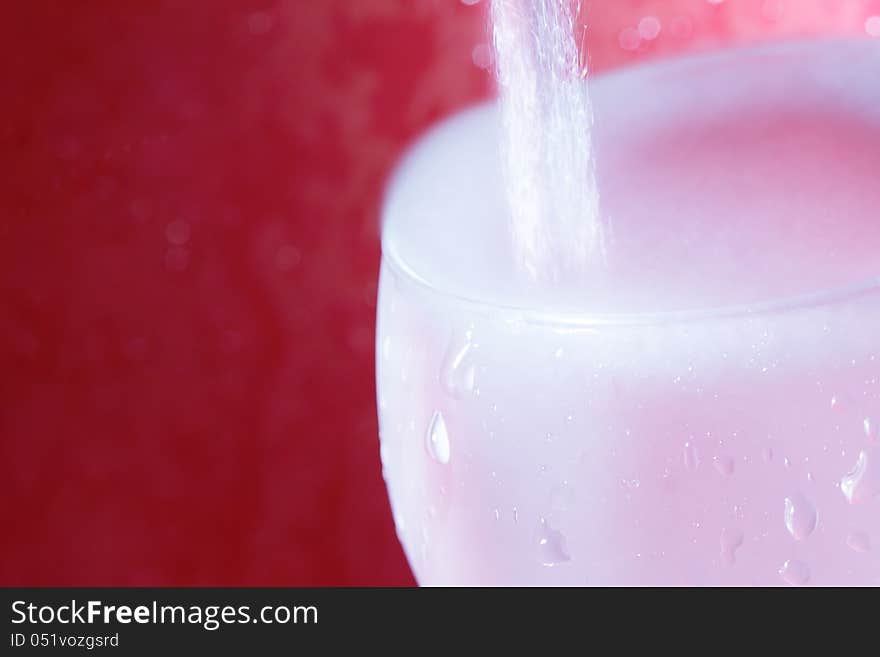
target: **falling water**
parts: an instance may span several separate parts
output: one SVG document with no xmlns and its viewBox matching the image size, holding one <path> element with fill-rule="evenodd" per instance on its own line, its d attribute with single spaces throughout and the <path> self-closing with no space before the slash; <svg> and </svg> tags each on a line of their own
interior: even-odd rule
<svg viewBox="0 0 880 657">
<path fill-rule="evenodd" d="M 507 194 L 512 216 L 513 241 L 521 267 L 535 281 L 549 282 L 584 274 L 601 255 L 601 230 L 591 142 L 593 115 L 586 81 L 586 61 L 578 47 L 578 39 L 583 40 L 585 29 L 574 27 L 581 9 L 579 0 L 492 0 L 493 35 L 503 128 L 503 161 Z"/>
</svg>

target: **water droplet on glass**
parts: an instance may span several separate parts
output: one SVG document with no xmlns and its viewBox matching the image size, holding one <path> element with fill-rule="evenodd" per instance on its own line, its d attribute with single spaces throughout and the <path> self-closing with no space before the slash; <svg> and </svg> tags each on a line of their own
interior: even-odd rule
<svg viewBox="0 0 880 657">
<path fill-rule="evenodd" d="M 734 470 L 734 461 L 732 457 L 723 455 L 713 457 L 713 465 L 718 473 L 724 476 L 729 476 L 733 474 Z"/>
<path fill-rule="evenodd" d="M 448 464 L 450 459 L 450 445 L 446 425 L 440 410 L 434 412 L 427 431 L 426 438 L 426 442 L 429 453 L 435 461 L 441 464 Z"/>
<path fill-rule="evenodd" d="M 771 462 L 774 456 L 772 448 L 767 447 L 762 450 L 762 459 L 766 462 Z"/>
<path fill-rule="evenodd" d="M 809 568 L 804 562 L 797 560 L 787 560 L 778 570 L 779 576 L 787 583 L 793 586 L 801 586 L 805 584 L 809 581 L 810 575 Z"/>
<path fill-rule="evenodd" d="M 564 535 L 560 532 L 551 528 L 542 517 L 537 534 L 537 545 L 539 562 L 544 566 L 551 567 L 571 560 L 566 550 Z"/>
<path fill-rule="evenodd" d="M 728 564 L 735 564 L 735 552 L 743 543 L 744 539 L 744 535 L 742 530 L 738 528 L 723 528 L 720 535 L 720 542 L 721 556 L 723 561 Z"/>
<path fill-rule="evenodd" d="M 501 518 L 501 513 L 500 509 L 496 508 L 493 511 L 495 520 L 500 522 Z"/>
<path fill-rule="evenodd" d="M 876 423 L 870 418 L 865 418 L 863 422 L 864 433 L 867 438 L 869 443 L 874 443 L 878 442 L 878 427 Z"/>
<path fill-rule="evenodd" d="M 695 447 L 690 442 L 684 444 L 683 458 L 684 464 L 687 469 L 692 471 L 697 469 L 699 465 L 699 457 Z"/>
<path fill-rule="evenodd" d="M 475 368 L 472 357 L 472 353 L 476 346 L 467 338 L 464 342 L 454 340 L 449 346 L 444 357 L 441 372 L 441 384 L 448 395 L 456 399 L 461 399 L 473 395 L 475 386 Z"/>
<path fill-rule="evenodd" d="M 857 462 L 853 469 L 840 480 L 840 487 L 850 504 L 857 504 L 870 501 L 880 493 L 880 468 L 877 463 L 878 457 L 877 450 L 861 450 Z"/>
<path fill-rule="evenodd" d="M 816 527 L 818 518 L 816 509 L 812 502 L 800 492 L 784 499 L 784 523 L 786 528 L 795 540 L 802 541 L 809 537 Z"/>
<path fill-rule="evenodd" d="M 852 532 L 847 536 L 846 543 L 849 548 L 858 553 L 868 553 L 871 549 L 870 538 L 866 533 L 857 531 L 856 532 Z"/>
</svg>

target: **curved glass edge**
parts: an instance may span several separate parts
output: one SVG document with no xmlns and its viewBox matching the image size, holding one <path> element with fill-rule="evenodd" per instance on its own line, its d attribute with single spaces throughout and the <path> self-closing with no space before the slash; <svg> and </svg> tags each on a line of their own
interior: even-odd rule
<svg viewBox="0 0 880 657">
<path fill-rule="evenodd" d="M 414 284 L 422 290 L 478 311 L 510 314 L 527 323 L 576 328 L 620 327 L 682 324 L 723 319 L 733 319 L 793 312 L 846 303 L 876 294 L 880 297 L 880 274 L 845 286 L 821 289 L 814 292 L 745 304 L 722 305 L 713 307 L 672 311 L 617 313 L 594 313 L 580 309 L 545 309 L 497 303 L 447 291 L 432 284 L 407 263 L 386 237 L 383 217 L 381 231 L 381 262 L 398 276 Z M 675 68 L 689 65 L 694 60 L 710 57 L 721 59 L 783 48 L 794 48 L 817 41 L 836 43 L 868 43 L 864 38 L 840 37 L 826 37 L 818 39 L 793 38 L 756 44 L 744 44 L 709 53 L 686 53 L 658 61 L 644 62 L 626 68 Z M 412 144 L 411 148 L 447 121 L 493 104 L 492 99 L 465 107 L 434 126 Z M 408 152 L 394 168 L 386 190 L 386 194 L 398 183 L 406 164 Z M 611 71 L 601 76 L 612 76 L 619 71 Z"/>
<path fill-rule="evenodd" d="M 564 309 L 552 310 L 494 303 L 445 291 L 432 285 L 383 244 L 382 265 L 389 268 L 395 276 L 412 284 L 423 291 L 449 301 L 482 313 L 494 312 L 516 316 L 518 320 L 528 323 L 582 329 L 616 327 L 632 327 L 692 323 L 716 320 L 727 320 L 788 313 L 847 303 L 875 295 L 880 299 L 880 275 L 849 286 L 822 290 L 817 292 L 754 303 L 675 311 L 620 313 L 592 313 L 588 311 Z"/>
</svg>

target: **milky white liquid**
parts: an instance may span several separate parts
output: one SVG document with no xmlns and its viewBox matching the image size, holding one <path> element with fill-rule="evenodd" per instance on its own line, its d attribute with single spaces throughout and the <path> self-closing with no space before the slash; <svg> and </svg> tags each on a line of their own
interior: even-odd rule
<svg viewBox="0 0 880 657">
<path fill-rule="evenodd" d="M 385 212 L 377 342 L 377 367 L 382 461 L 399 535 L 420 584 L 880 585 L 880 48 L 869 42 L 818 42 L 733 51 L 648 66 L 597 78 L 592 90 L 596 113 L 595 148 L 603 217 L 610 227 L 605 272 L 590 283 L 562 280 L 553 288 L 523 287 L 510 237 L 499 162 L 497 111 L 489 105 L 458 116 L 432 132 L 408 155 L 390 187 Z"/>
</svg>

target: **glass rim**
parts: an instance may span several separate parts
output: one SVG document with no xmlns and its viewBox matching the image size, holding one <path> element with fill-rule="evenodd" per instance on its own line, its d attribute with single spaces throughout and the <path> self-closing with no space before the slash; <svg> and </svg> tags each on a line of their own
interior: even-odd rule
<svg viewBox="0 0 880 657">
<path fill-rule="evenodd" d="M 388 244 L 383 235 L 381 261 L 396 274 L 421 290 L 477 311 L 509 314 L 526 323 L 576 328 L 636 327 L 696 323 L 715 320 L 732 320 L 805 311 L 844 303 L 880 294 L 880 275 L 863 279 L 851 284 L 821 289 L 810 293 L 792 295 L 749 303 L 729 304 L 680 310 L 642 311 L 608 313 L 569 308 L 552 309 L 495 302 L 443 289 L 420 275 Z"/>
<path fill-rule="evenodd" d="M 476 295 L 446 289 L 433 283 L 408 262 L 388 235 L 385 224 L 383 206 L 381 228 L 381 261 L 399 277 L 427 292 L 479 311 L 503 313 L 529 323 L 575 328 L 617 327 L 686 324 L 717 320 L 731 320 L 792 313 L 841 304 L 880 294 L 880 267 L 868 277 L 859 277 L 850 282 L 794 294 L 772 295 L 753 302 L 727 303 L 674 310 L 659 310 L 611 312 L 592 311 L 584 307 L 541 308 L 535 305 L 499 302 Z M 626 69 L 659 67 L 668 68 L 686 65 L 697 59 L 740 57 L 744 51 L 758 53 L 789 47 L 798 47 L 816 43 L 859 44 L 859 47 L 871 48 L 870 41 L 862 37 L 840 36 L 783 39 L 760 43 L 739 44 L 713 52 L 687 53 L 633 65 L 603 73 L 599 77 L 612 77 Z M 432 129 L 453 117 L 493 104 L 493 99 L 469 106 L 433 125 Z M 406 160 L 397 164 L 392 180 L 400 176 Z"/>
</svg>

